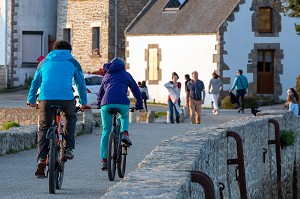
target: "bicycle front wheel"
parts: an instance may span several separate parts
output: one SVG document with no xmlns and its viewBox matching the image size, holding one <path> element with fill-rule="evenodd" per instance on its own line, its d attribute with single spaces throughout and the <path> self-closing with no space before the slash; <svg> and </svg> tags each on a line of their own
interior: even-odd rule
<svg viewBox="0 0 300 199">
<path fill-rule="evenodd" d="M 57 158 L 56 144 L 55 141 L 56 141 L 55 136 L 51 139 L 50 140 L 49 147 L 50 147 L 48 156 L 49 160 L 49 164 L 48 168 L 49 174 L 49 190 L 50 194 L 55 194 L 55 193 L 57 178 L 56 166 Z"/>
<path fill-rule="evenodd" d="M 114 132 L 111 132 L 109 136 L 108 144 L 107 155 L 107 163 L 108 177 L 110 181 L 113 181 L 115 178 L 116 170 L 117 152 L 115 134 Z"/>
</svg>

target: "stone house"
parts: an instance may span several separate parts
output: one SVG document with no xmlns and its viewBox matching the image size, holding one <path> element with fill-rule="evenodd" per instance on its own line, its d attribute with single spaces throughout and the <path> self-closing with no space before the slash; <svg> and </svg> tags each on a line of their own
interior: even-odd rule
<svg viewBox="0 0 300 199">
<path fill-rule="evenodd" d="M 57 39 L 64 39 L 70 41 L 73 49 L 72 53 L 81 64 L 84 71 L 87 72 L 97 72 L 102 65 L 116 56 L 125 59 L 125 43 L 124 30 L 146 4 L 149 0 L 125 0 L 121 1 L 115 0 L 59 0 L 57 8 Z"/>
<path fill-rule="evenodd" d="M 180 75 L 180 82 L 184 83 L 184 75 L 196 70 L 199 74 L 199 78 L 203 81 L 208 92 L 208 85 L 214 71 L 219 73 L 224 84 L 224 91 L 228 90 L 233 82 L 237 70 L 242 69 L 249 82 L 248 94 L 266 95 L 279 99 L 286 99 L 286 90 L 290 87 L 295 87 L 296 78 L 300 72 L 298 56 L 300 37 L 295 32 L 294 27 L 295 19 L 284 16 L 279 8 L 274 6 L 274 0 L 209 0 L 151 0 L 127 28 L 125 32 L 126 44 L 126 57 L 127 67 L 129 71 L 137 81 L 147 80 L 150 100 L 158 102 L 166 103 L 168 94 L 163 84 L 171 79 L 171 74 L 174 70 Z M 211 96 L 206 93 L 205 106 L 211 106 Z M 185 97 L 184 88 L 181 90 L 182 105 L 185 105 Z"/>
<path fill-rule="evenodd" d="M 1 0 L 0 3 L 0 77 L 0 89 L 24 85 L 26 78 L 33 77 L 37 66 L 36 61 L 37 58 L 42 55 L 46 55 L 51 49 L 53 42 L 56 37 L 56 6 L 57 0 Z"/>
</svg>

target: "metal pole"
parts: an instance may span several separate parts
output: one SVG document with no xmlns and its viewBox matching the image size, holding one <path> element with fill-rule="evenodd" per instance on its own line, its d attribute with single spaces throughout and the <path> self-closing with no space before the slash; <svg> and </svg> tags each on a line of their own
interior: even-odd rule
<svg viewBox="0 0 300 199">
<path fill-rule="evenodd" d="M 4 19 L 5 23 L 5 39 L 4 52 L 5 60 L 4 64 L 5 70 L 5 85 L 7 90 L 8 86 L 8 71 L 7 56 L 8 56 L 7 51 L 7 38 L 8 40 L 7 35 L 8 35 L 7 32 L 7 28 L 8 28 L 7 24 L 8 20 L 7 19 L 8 11 L 8 7 L 7 3 L 8 4 L 7 0 L 5 0 L 5 12 L 4 10 L 5 16 L 4 14 L 5 20 Z"/>
<path fill-rule="evenodd" d="M 114 51 L 114 57 L 117 57 L 117 46 L 118 38 L 117 40 L 118 34 L 117 35 L 118 25 L 118 18 L 117 20 L 118 14 L 118 0 L 115 0 L 115 15 L 114 19 L 115 23 L 114 21 L 115 29 L 115 36 L 114 34 L 115 39 L 115 43 L 114 48 L 115 46 Z"/>
</svg>

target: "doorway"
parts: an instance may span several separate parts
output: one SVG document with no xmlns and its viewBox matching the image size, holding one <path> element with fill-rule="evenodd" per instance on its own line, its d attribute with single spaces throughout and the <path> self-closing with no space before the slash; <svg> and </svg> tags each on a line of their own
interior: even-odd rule
<svg viewBox="0 0 300 199">
<path fill-rule="evenodd" d="M 258 50 L 257 55 L 257 94 L 274 94 L 274 50 L 267 49 L 269 50 Z"/>
</svg>

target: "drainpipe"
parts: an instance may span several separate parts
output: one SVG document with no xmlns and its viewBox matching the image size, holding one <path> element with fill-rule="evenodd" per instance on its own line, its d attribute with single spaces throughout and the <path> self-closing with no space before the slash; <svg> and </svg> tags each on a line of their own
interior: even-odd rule
<svg viewBox="0 0 300 199">
<path fill-rule="evenodd" d="M 115 30 L 114 37 L 115 37 L 115 41 L 114 44 L 115 42 L 114 48 L 115 46 L 114 51 L 114 57 L 117 57 L 117 46 L 118 38 L 117 40 L 118 35 L 117 33 L 118 27 L 118 23 L 117 25 L 118 21 L 118 18 L 117 20 L 118 14 L 118 0 L 115 0 L 115 13 L 114 22 L 115 28 L 114 26 Z"/>
<path fill-rule="evenodd" d="M 8 7 L 7 3 L 8 4 L 7 0 L 5 0 L 5 12 L 4 10 L 5 16 L 4 14 L 5 20 L 4 19 L 5 25 L 5 36 L 4 53 L 5 59 L 4 63 L 5 71 L 5 85 L 7 90 L 8 86 L 8 71 L 7 56 L 8 56 L 7 53 L 7 38 L 8 40 L 7 36 L 8 34 L 7 35 L 7 30 L 8 26 L 7 25 L 8 20 L 7 19 L 8 11 Z"/>
</svg>

